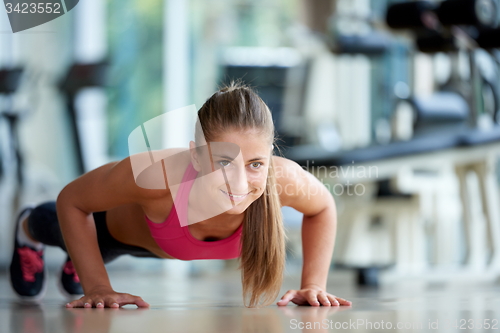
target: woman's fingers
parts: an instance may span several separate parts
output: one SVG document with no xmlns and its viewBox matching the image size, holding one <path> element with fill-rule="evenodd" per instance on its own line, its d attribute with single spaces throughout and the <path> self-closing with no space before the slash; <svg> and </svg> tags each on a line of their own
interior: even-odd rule
<svg viewBox="0 0 500 333">
<path fill-rule="evenodd" d="M 320 306 L 320 302 L 318 299 L 318 294 L 319 294 L 317 290 L 308 290 L 306 294 L 306 298 L 309 305 L 314 306 Z"/>
<path fill-rule="evenodd" d="M 336 296 L 330 294 L 322 290 L 314 289 L 304 289 L 300 290 L 289 290 L 277 303 L 278 306 L 286 306 L 290 301 L 298 305 L 325 306 L 351 306 L 352 302 Z"/>
<path fill-rule="evenodd" d="M 334 306 L 351 306 L 352 304 L 353 303 L 349 301 L 339 297 L 329 294 L 328 293 L 328 297 Z"/>
<path fill-rule="evenodd" d="M 135 296 L 134 296 L 130 302 L 126 304 L 134 304 L 138 306 L 139 307 L 149 307 L 149 304 L 142 299 L 141 297 Z"/>
<path fill-rule="evenodd" d="M 66 305 L 67 308 L 93 308 L 91 307 L 100 308 L 108 307 L 111 308 L 118 308 L 124 305 L 130 304 L 134 304 L 141 308 L 146 308 L 150 305 L 141 298 L 141 297 L 128 294 L 120 294 L 116 293 L 111 296 L 105 297 L 98 296 L 93 298 L 92 297 L 84 296 L 81 298 L 68 303 Z"/>
<path fill-rule="evenodd" d="M 105 304 L 102 298 L 96 298 L 98 299 L 94 299 L 93 305 L 97 308 L 104 308 L 104 304 Z"/>
<path fill-rule="evenodd" d="M 103 306 L 104 302 L 102 301 L 97 301 L 95 302 L 91 299 L 80 299 L 68 303 L 67 302 L 66 307 L 71 308 L 92 308 L 93 306 L 98 307 L 105 307 Z"/>
<path fill-rule="evenodd" d="M 129 304 L 133 304 L 138 306 L 139 307 L 149 307 L 149 304 L 142 299 L 141 297 L 137 296 L 130 295 L 126 295 L 126 296 L 118 300 L 119 306 L 121 306 Z"/>
<path fill-rule="evenodd" d="M 318 292 L 317 298 L 321 305 L 326 306 L 331 306 L 332 304 L 331 300 L 329 298 L 326 293 L 322 292 L 320 292 L 319 294 Z"/>
<path fill-rule="evenodd" d="M 289 290 L 281 299 L 281 300 L 277 302 L 277 305 L 280 306 L 285 306 L 295 297 L 296 291 L 294 290 Z"/>
<path fill-rule="evenodd" d="M 347 306 L 351 306 L 352 304 L 352 302 L 339 297 L 336 297 L 335 295 L 336 300 L 341 304 L 339 305 Z"/>
<path fill-rule="evenodd" d="M 330 294 L 322 290 L 314 289 L 304 289 L 300 290 L 289 290 L 277 303 L 278 306 L 286 306 L 290 301 L 298 305 L 325 306 L 351 306 L 352 302 L 336 296 Z"/>
<path fill-rule="evenodd" d="M 106 297 L 104 300 L 104 307 L 114 308 L 118 308 L 119 306 L 118 302 L 116 301 L 116 297 Z"/>
<path fill-rule="evenodd" d="M 328 294 L 328 297 L 333 307 L 334 306 L 339 306 L 340 304 L 336 297 L 334 295 Z"/>
<path fill-rule="evenodd" d="M 88 297 L 84 296 L 79 299 L 73 301 L 66 304 L 66 307 L 73 308 L 81 307 L 85 307 L 85 303 L 88 303 L 89 301 Z"/>
<path fill-rule="evenodd" d="M 150 306 L 149 303 L 145 302 L 142 298 L 138 297 L 138 301 L 137 299 L 136 304 L 137 306 L 142 308 L 143 307 L 148 308 Z"/>
</svg>

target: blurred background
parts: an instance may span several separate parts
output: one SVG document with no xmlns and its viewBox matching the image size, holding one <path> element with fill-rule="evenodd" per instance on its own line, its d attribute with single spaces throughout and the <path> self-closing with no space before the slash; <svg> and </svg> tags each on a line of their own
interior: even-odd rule
<svg viewBox="0 0 500 333">
<path fill-rule="evenodd" d="M 12 35 L 6 12 L 0 11 L 0 246 L 0 265 L 6 268 L 10 261 L 14 216 L 21 206 L 55 199 L 62 188 L 78 176 L 101 165 L 128 156 L 128 135 L 144 122 L 169 111 L 194 103 L 198 108 L 223 84 L 238 78 L 256 88 L 273 113 L 281 149 L 280 153 L 304 166 L 325 184 L 336 200 L 338 212 L 338 233 L 332 269 L 351 270 L 355 284 L 376 285 L 404 277 L 441 281 L 456 279 L 496 279 L 500 271 L 500 203 L 498 193 L 500 134 L 499 123 L 500 1 L 492 0 L 402 1 L 368 0 L 85 0 L 65 15 L 43 25 Z M 235 261 L 204 261 L 188 262 L 122 257 L 109 265 L 109 269 L 140 269 L 179 276 L 208 274 L 235 267 Z M 289 234 L 287 275 L 301 274 L 300 213 L 284 208 L 285 224 Z M 53 247 L 45 254 L 49 267 L 58 268 L 65 258 L 62 251 Z M 191 130 L 177 126 L 171 135 Z"/>
</svg>

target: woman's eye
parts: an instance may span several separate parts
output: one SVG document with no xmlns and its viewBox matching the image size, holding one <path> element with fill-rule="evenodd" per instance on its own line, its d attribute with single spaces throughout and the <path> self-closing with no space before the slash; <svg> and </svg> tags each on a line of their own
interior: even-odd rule
<svg viewBox="0 0 500 333">
<path fill-rule="evenodd" d="M 220 161 L 219 163 L 222 167 L 226 167 L 230 165 L 230 162 L 228 161 Z"/>
<path fill-rule="evenodd" d="M 254 169 L 255 169 L 259 168 L 262 164 L 263 163 L 257 162 L 253 162 L 255 163 L 251 163 L 251 167 Z"/>
</svg>

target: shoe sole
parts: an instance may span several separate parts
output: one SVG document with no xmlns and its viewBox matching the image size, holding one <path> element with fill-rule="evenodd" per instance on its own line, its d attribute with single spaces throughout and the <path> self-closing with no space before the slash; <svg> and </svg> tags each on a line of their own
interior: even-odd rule
<svg viewBox="0 0 500 333">
<path fill-rule="evenodd" d="M 30 303 L 36 303 L 40 301 L 45 295 L 47 290 L 48 281 L 48 270 L 46 266 L 44 260 L 44 279 L 40 293 L 35 296 L 27 296 L 19 295 L 14 288 L 12 284 L 12 279 L 10 275 L 10 264 L 7 268 L 7 273 L 9 277 L 9 284 L 13 292 L 17 297 L 23 301 Z M 18 214 L 18 218 L 16 220 L 16 226 L 14 232 L 14 252 L 15 250 L 15 240 L 17 237 L 17 226 L 19 225 L 19 221 L 22 220 L 28 211 L 32 211 L 34 207 L 32 206 L 27 206 Z"/>
</svg>

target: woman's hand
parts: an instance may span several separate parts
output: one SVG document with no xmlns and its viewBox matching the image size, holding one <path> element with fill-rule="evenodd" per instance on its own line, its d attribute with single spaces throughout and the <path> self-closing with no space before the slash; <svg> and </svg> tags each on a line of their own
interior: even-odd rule
<svg viewBox="0 0 500 333">
<path fill-rule="evenodd" d="M 328 293 L 319 287 L 315 286 L 306 286 L 299 290 L 289 290 L 281 299 L 277 304 L 279 306 L 286 306 L 290 301 L 298 305 L 325 306 L 351 306 L 352 302 Z"/>
<path fill-rule="evenodd" d="M 129 304 L 134 304 L 141 308 L 142 307 L 149 307 L 149 304 L 140 297 L 125 293 L 118 293 L 108 287 L 98 287 L 93 289 L 88 293 L 79 299 L 66 304 L 66 308 L 93 308 L 91 307 L 102 308 L 106 307 L 113 308 L 118 308 L 124 305 Z"/>
</svg>

